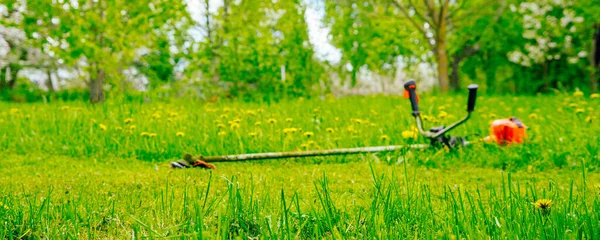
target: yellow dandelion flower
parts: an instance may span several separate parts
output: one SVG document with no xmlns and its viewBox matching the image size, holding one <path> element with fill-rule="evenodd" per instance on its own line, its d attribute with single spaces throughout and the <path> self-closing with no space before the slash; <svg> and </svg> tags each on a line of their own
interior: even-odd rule
<svg viewBox="0 0 600 240">
<path fill-rule="evenodd" d="M 91 121 L 92 123 L 96 123 L 98 121 L 96 119 L 92 118 Z"/>
<path fill-rule="evenodd" d="M 129 124 L 133 122 L 135 120 L 131 118 L 126 118 L 124 121 L 125 124 Z"/>
<path fill-rule="evenodd" d="M 406 130 L 402 132 L 402 137 L 406 139 L 410 139 L 413 138 L 411 139 L 417 138 L 417 133 L 414 131 Z"/>
<path fill-rule="evenodd" d="M 253 116 L 257 115 L 256 114 L 256 112 L 252 110 L 248 110 L 247 109 L 246 114 Z"/>
<path fill-rule="evenodd" d="M 258 133 L 256 132 L 250 132 L 247 134 L 251 137 L 255 137 L 258 136 Z"/>
<path fill-rule="evenodd" d="M 336 141 L 336 142 L 340 140 L 340 138 L 336 137 L 332 139 L 334 140 L 332 141 Z"/>
<path fill-rule="evenodd" d="M 65 110 L 69 110 L 69 106 L 63 106 L 59 108 L 61 109 L 59 110 L 67 111 Z"/>
<path fill-rule="evenodd" d="M 574 108 L 578 107 L 579 106 L 575 103 L 571 103 L 570 105 L 569 103 L 569 107 Z"/>
<path fill-rule="evenodd" d="M 300 145 L 302 147 L 300 148 L 308 149 L 309 147 L 309 145 L 305 143 L 304 143 Z"/>
<path fill-rule="evenodd" d="M 287 122 L 291 122 L 294 120 L 291 118 L 286 118 L 285 121 Z"/>
<path fill-rule="evenodd" d="M 491 113 L 487 116 L 491 119 L 493 119 L 497 118 L 497 115 L 493 113 Z"/>
<path fill-rule="evenodd" d="M 160 119 L 161 117 L 160 113 L 157 112 L 153 114 L 152 117 L 152 118 L 156 119 Z"/>
<path fill-rule="evenodd" d="M 151 137 L 155 137 L 158 135 L 155 133 L 151 133 L 147 136 Z"/>
<path fill-rule="evenodd" d="M 176 136 L 180 137 L 184 137 L 186 135 L 182 132 L 178 132 L 177 131 Z"/>
<path fill-rule="evenodd" d="M 427 115 L 422 115 L 421 117 L 424 121 L 428 121 L 431 120 L 431 117 Z"/>
<path fill-rule="evenodd" d="M 218 136 L 222 136 L 226 135 L 226 132 L 222 131 L 220 131 L 219 133 L 218 131 Z"/>
<path fill-rule="evenodd" d="M 103 124 L 100 124 L 98 125 L 99 127 L 102 131 L 106 131 L 107 130 L 107 126 Z"/>
<path fill-rule="evenodd" d="M 590 95 L 590 97 L 591 99 L 600 98 L 600 94 L 598 93 L 594 93 Z"/>
<path fill-rule="evenodd" d="M 444 119 L 445 118 L 448 116 L 448 113 L 444 111 L 442 111 L 438 114 L 438 118 Z"/>
<path fill-rule="evenodd" d="M 253 124 L 256 126 L 260 126 L 262 123 L 259 121 L 258 121 Z"/>
<path fill-rule="evenodd" d="M 135 130 L 136 129 L 136 125 L 131 125 L 130 127 L 129 125 L 129 130 Z"/>
<path fill-rule="evenodd" d="M 17 114 L 21 112 L 21 110 L 16 108 L 11 108 L 10 110 L 10 114 L 13 115 Z M 92 120 L 94 120 L 93 118 Z"/>
<path fill-rule="evenodd" d="M 264 109 L 260 108 L 256 110 L 258 114 L 259 113 L 263 113 L 264 111 Z"/>
<path fill-rule="evenodd" d="M 240 126 L 240 124 L 236 123 L 232 123 L 230 126 L 231 129 L 238 129 Z"/>
<path fill-rule="evenodd" d="M 354 127 L 350 125 L 351 126 L 348 126 L 346 130 L 351 133 L 356 132 L 355 128 Z"/>
<path fill-rule="evenodd" d="M 296 128 L 285 128 L 283 131 L 285 134 L 294 133 L 299 130 Z"/>
<path fill-rule="evenodd" d="M 538 119 L 538 115 L 534 113 L 531 113 L 529 116 L 530 119 Z"/>
<path fill-rule="evenodd" d="M 174 117 L 178 116 L 178 113 L 176 112 L 170 112 L 169 115 L 170 117 Z"/>
<path fill-rule="evenodd" d="M 364 123 L 364 121 L 360 119 L 354 119 L 353 121 L 360 125 Z"/>
<path fill-rule="evenodd" d="M 147 137 L 151 134 L 147 132 L 142 132 L 141 131 L 140 136 L 145 137 Z"/>
<path fill-rule="evenodd" d="M 335 121 L 339 121 L 341 119 L 339 117 L 335 117 L 334 119 Z"/>
<path fill-rule="evenodd" d="M 439 106 L 438 109 L 440 111 L 444 111 L 446 107 L 444 106 Z"/>
<path fill-rule="evenodd" d="M 596 118 L 595 116 L 589 116 L 587 117 L 586 117 L 585 121 L 589 123 L 593 122 Z"/>
<path fill-rule="evenodd" d="M 220 123 L 216 125 L 218 126 L 216 127 L 221 128 L 225 128 L 225 124 Z"/>
<path fill-rule="evenodd" d="M 579 108 L 575 110 L 575 113 L 581 113 L 585 112 L 585 109 L 583 108 Z"/>
<path fill-rule="evenodd" d="M 238 125 L 241 121 L 241 119 L 237 118 L 236 117 L 233 121 L 234 123 L 238 123 Z"/>
<path fill-rule="evenodd" d="M 269 123 L 273 124 L 277 122 L 276 119 L 272 118 L 271 118 L 267 120 Z"/>
<path fill-rule="evenodd" d="M 577 91 L 573 93 L 573 96 L 577 97 L 581 97 L 585 95 L 584 94 L 582 91 L 578 90 Z"/>
<path fill-rule="evenodd" d="M 316 142 L 312 140 L 308 140 L 310 141 L 307 141 L 306 145 L 307 144 L 310 146 L 316 146 Z"/>
<path fill-rule="evenodd" d="M 221 114 L 223 115 L 220 115 L 221 120 L 222 119 L 226 119 L 228 116 L 225 114 Z"/>
<path fill-rule="evenodd" d="M 312 132 L 306 132 L 305 131 L 304 136 L 309 137 L 310 137 L 314 136 L 314 133 Z"/>
<path fill-rule="evenodd" d="M 388 135 L 383 135 L 379 138 L 384 141 L 388 141 L 390 139 Z"/>
<path fill-rule="evenodd" d="M 332 128 L 326 128 L 326 131 L 329 133 L 333 133 L 334 131 L 334 129 Z"/>
<path fill-rule="evenodd" d="M 533 204 L 535 207 L 545 212 L 546 213 L 549 211 L 552 206 L 554 202 L 552 200 L 546 199 L 540 199 L 533 203 Z"/>
<path fill-rule="evenodd" d="M 123 130 L 123 128 L 119 126 L 115 128 L 118 132 L 119 131 Z"/>
</svg>

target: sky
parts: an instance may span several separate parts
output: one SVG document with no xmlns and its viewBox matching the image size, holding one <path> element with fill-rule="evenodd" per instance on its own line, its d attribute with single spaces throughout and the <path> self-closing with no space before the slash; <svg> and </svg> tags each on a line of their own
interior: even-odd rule
<svg viewBox="0 0 600 240">
<path fill-rule="evenodd" d="M 322 22 L 325 12 L 322 0 L 302 0 L 307 6 L 305 17 L 308 27 L 309 39 L 313 46 L 317 58 L 327 61 L 333 64 L 339 63 L 341 56 L 341 52 L 328 41 L 329 29 Z M 204 21 L 202 18 L 205 8 L 203 0 L 185 0 L 187 1 L 190 13 L 193 19 L 200 23 Z M 209 0 L 210 5 L 209 10 L 211 13 L 215 13 L 222 5 L 222 0 Z M 198 32 L 199 35 L 203 34 Z"/>
</svg>

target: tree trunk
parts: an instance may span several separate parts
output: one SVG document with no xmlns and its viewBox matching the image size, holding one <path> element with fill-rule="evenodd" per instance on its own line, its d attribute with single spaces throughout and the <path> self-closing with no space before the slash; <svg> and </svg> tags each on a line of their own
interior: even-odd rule
<svg viewBox="0 0 600 240">
<path fill-rule="evenodd" d="M 436 40 L 435 47 L 435 54 L 437 62 L 438 82 L 440 86 L 440 92 L 444 93 L 448 92 L 449 85 L 448 82 L 448 64 L 447 41 L 447 26 L 446 15 L 447 9 L 443 5 L 439 11 L 438 18 L 439 16 L 437 32 L 435 40 Z"/>
<path fill-rule="evenodd" d="M 543 66 L 543 79 L 544 83 L 542 87 L 542 91 L 547 91 L 549 88 L 549 78 L 548 65 L 548 61 L 545 61 L 542 66 Z"/>
<path fill-rule="evenodd" d="M 449 87 L 448 72 L 448 59 L 445 32 L 445 26 L 443 31 L 441 28 L 439 34 L 440 36 L 436 44 L 435 53 L 437 62 L 438 82 L 440 86 L 440 92 L 444 93 L 448 92 Z"/>
<path fill-rule="evenodd" d="M 15 64 L 11 64 L 10 67 L 10 82 L 8 82 L 8 86 L 12 91 L 16 85 L 18 72 L 22 69 L 21 66 Z"/>
<path fill-rule="evenodd" d="M 454 90 L 455 91 L 459 90 L 460 86 L 460 81 L 459 77 L 460 65 L 463 60 L 468 58 L 475 54 L 479 51 L 480 47 L 479 43 L 474 45 L 475 46 L 467 46 L 463 47 L 462 51 L 459 53 L 453 56 L 452 59 L 451 66 L 452 72 L 450 76 L 450 89 Z"/>
<path fill-rule="evenodd" d="M 459 68 L 461 60 L 458 56 L 455 56 L 452 61 L 451 66 L 452 71 L 450 77 L 450 90 L 451 88 L 454 92 L 455 91 L 459 90 L 460 86 L 459 81 Z"/>
<path fill-rule="evenodd" d="M 52 80 L 52 73 L 49 67 L 46 71 L 47 71 L 47 76 L 48 78 L 46 82 L 46 86 L 49 92 L 53 92 L 55 91 Z"/>
<path fill-rule="evenodd" d="M 595 33 L 593 42 L 592 47 L 591 56 L 591 60 L 592 68 L 590 78 L 590 88 L 592 92 L 596 92 L 598 89 L 600 73 L 600 24 L 596 24 L 595 27 Z"/>
<path fill-rule="evenodd" d="M 6 71 L 7 73 L 7 68 L 0 68 L 0 91 L 4 90 L 7 86 L 7 78 Z"/>
<path fill-rule="evenodd" d="M 89 84 L 90 96 L 90 102 L 94 104 L 103 102 L 105 99 L 103 88 L 105 75 L 105 71 L 101 69 L 97 69 L 95 78 L 91 80 Z"/>
</svg>

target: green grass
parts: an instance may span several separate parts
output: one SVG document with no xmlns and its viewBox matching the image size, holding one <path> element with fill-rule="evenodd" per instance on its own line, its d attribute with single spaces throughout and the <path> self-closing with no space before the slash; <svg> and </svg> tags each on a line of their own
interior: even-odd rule
<svg viewBox="0 0 600 240">
<path fill-rule="evenodd" d="M 219 163 L 214 171 L 197 169 L 171 170 L 166 165 L 187 152 L 197 155 L 209 155 L 416 143 L 422 143 L 426 139 L 403 136 L 413 125 L 407 100 L 393 97 L 377 97 L 312 100 L 292 100 L 272 105 L 240 102 L 204 103 L 189 100 L 149 103 L 124 103 L 113 101 L 96 107 L 81 103 L 29 104 L 25 105 L 0 103 L 0 147 L 3 157 L 0 161 L 0 238 L 54 238 L 112 239 L 135 238 L 260 238 L 441 239 L 523 238 L 528 239 L 594 239 L 600 237 L 600 179 L 597 169 L 600 165 L 598 111 L 600 99 L 567 95 L 536 97 L 483 97 L 478 100 L 475 116 L 452 134 L 472 134 L 487 135 L 491 119 L 518 116 L 529 126 L 527 144 L 504 147 L 479 142 L 460 150 L 448 153 L 444 150 L 415 150 L 363 155 L 231 163 Z M 429 117 L 426 126 L 453 122 L 465 113 L 465 96 L 444 97 L 422 96 L 421 109 Z M 539 199 L 554 200 L 549 211 L 542 211 L 532 204 Z"/>
</svg>

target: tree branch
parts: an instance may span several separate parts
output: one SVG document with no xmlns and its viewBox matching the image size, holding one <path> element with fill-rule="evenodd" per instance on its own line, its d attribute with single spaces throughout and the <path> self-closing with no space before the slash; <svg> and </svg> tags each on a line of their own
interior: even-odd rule
<svg viewBox="0 0 600 240">
<path fill-rule="evenodd" d="M 436 29 L 438 25 L 439 27 L 439 22 L 436 22 L 435 14 L 436 14 L 435 8 L 432 1 L 434 0 L 423 0 L 427 8 L 429 14 L 428 14 L 429 16 L 432 20 L 435 25 L 436 25 L 435 27 Z"/>
<path fill-rule="evenodd" d="M 487 1 L 479 5 L 477 6 L 479 7 L 473 7 L 468 10 L 460 17 L 452 19 L 450 19 L 451 17 L 456 15 L 456 11 L 460 10 L 461 9 L 457 9 L 447 16 L 448 19 L 446 20 L 452 20 L 453 23 L 456 23 L 462 21 L 471 17 L 477 16 L 478 15 L 473 13 L 475 12 L 479 12 L 479 10 L 485 7 L 489 6 L 489 4 L 494 2 L 498 2 L 498 0 L 487 0 Z M 504 5 L 506 4 L 501 4 Z"/>
<path fill-rule="evenodd" d="M 454 57 L 454 61 L 459 62 L 473 55 L 479 51 L 480 49 L 480 44 L 478 43 L 472 46 L 468 46 L 464 48 L 463 49 L 459 55 L 455 55 Z"/>
<path fill-rule="evenodd" d="M 425 30 L 423 26 L 424 25 L 419 25 L 414 19 L 409 16 L 407 9 L 395 0 L 392 0 L 392 3 L 398 7 L 409 20 L 418 31 L 421 32 L 421 33 L 426 40 L 428 40 L 427 32 Z M 434 48 L 434 45 L 429 41 L 427 41 L 427 42 L 432 49 Z"/>
<path fill-rule="evenodd" d="M 425 15 L 420 13 L 418 10 L 417 6 L 412 2 L 412 0 L 407 1 L 409 2 L 410 6 L 414 9 L 415 13 L 416 16 L 420 18 L 426 23 L 430 25 L 434 29 L 436 28 L 436 24 L 434 18 L 430 19 L 432 20 L 430 22 L 426 17 L 425 19 Z M 395 4 L 399 4 L 396 1 L 396 0 L 393 1 L 397 3 Z"/>
<path fill-rule="evenodd" d="M 438 14 L 439 14 L 438 18 L 438 22 L 440 25 L 445 24 L 443 25 L 447 25 L 447 23 L 443 23 L 444 20 L 445 22 L 445 13 L 447 10 L 448 5 L 449 1 L 450 0 L 446 0 L 443 4 L 442 1 L 443 0 L 439 0 L 440 5 L 440 9 Z M 446 30 L 448 29 L 446 28 L 445 28 Z"/>
</svg>

